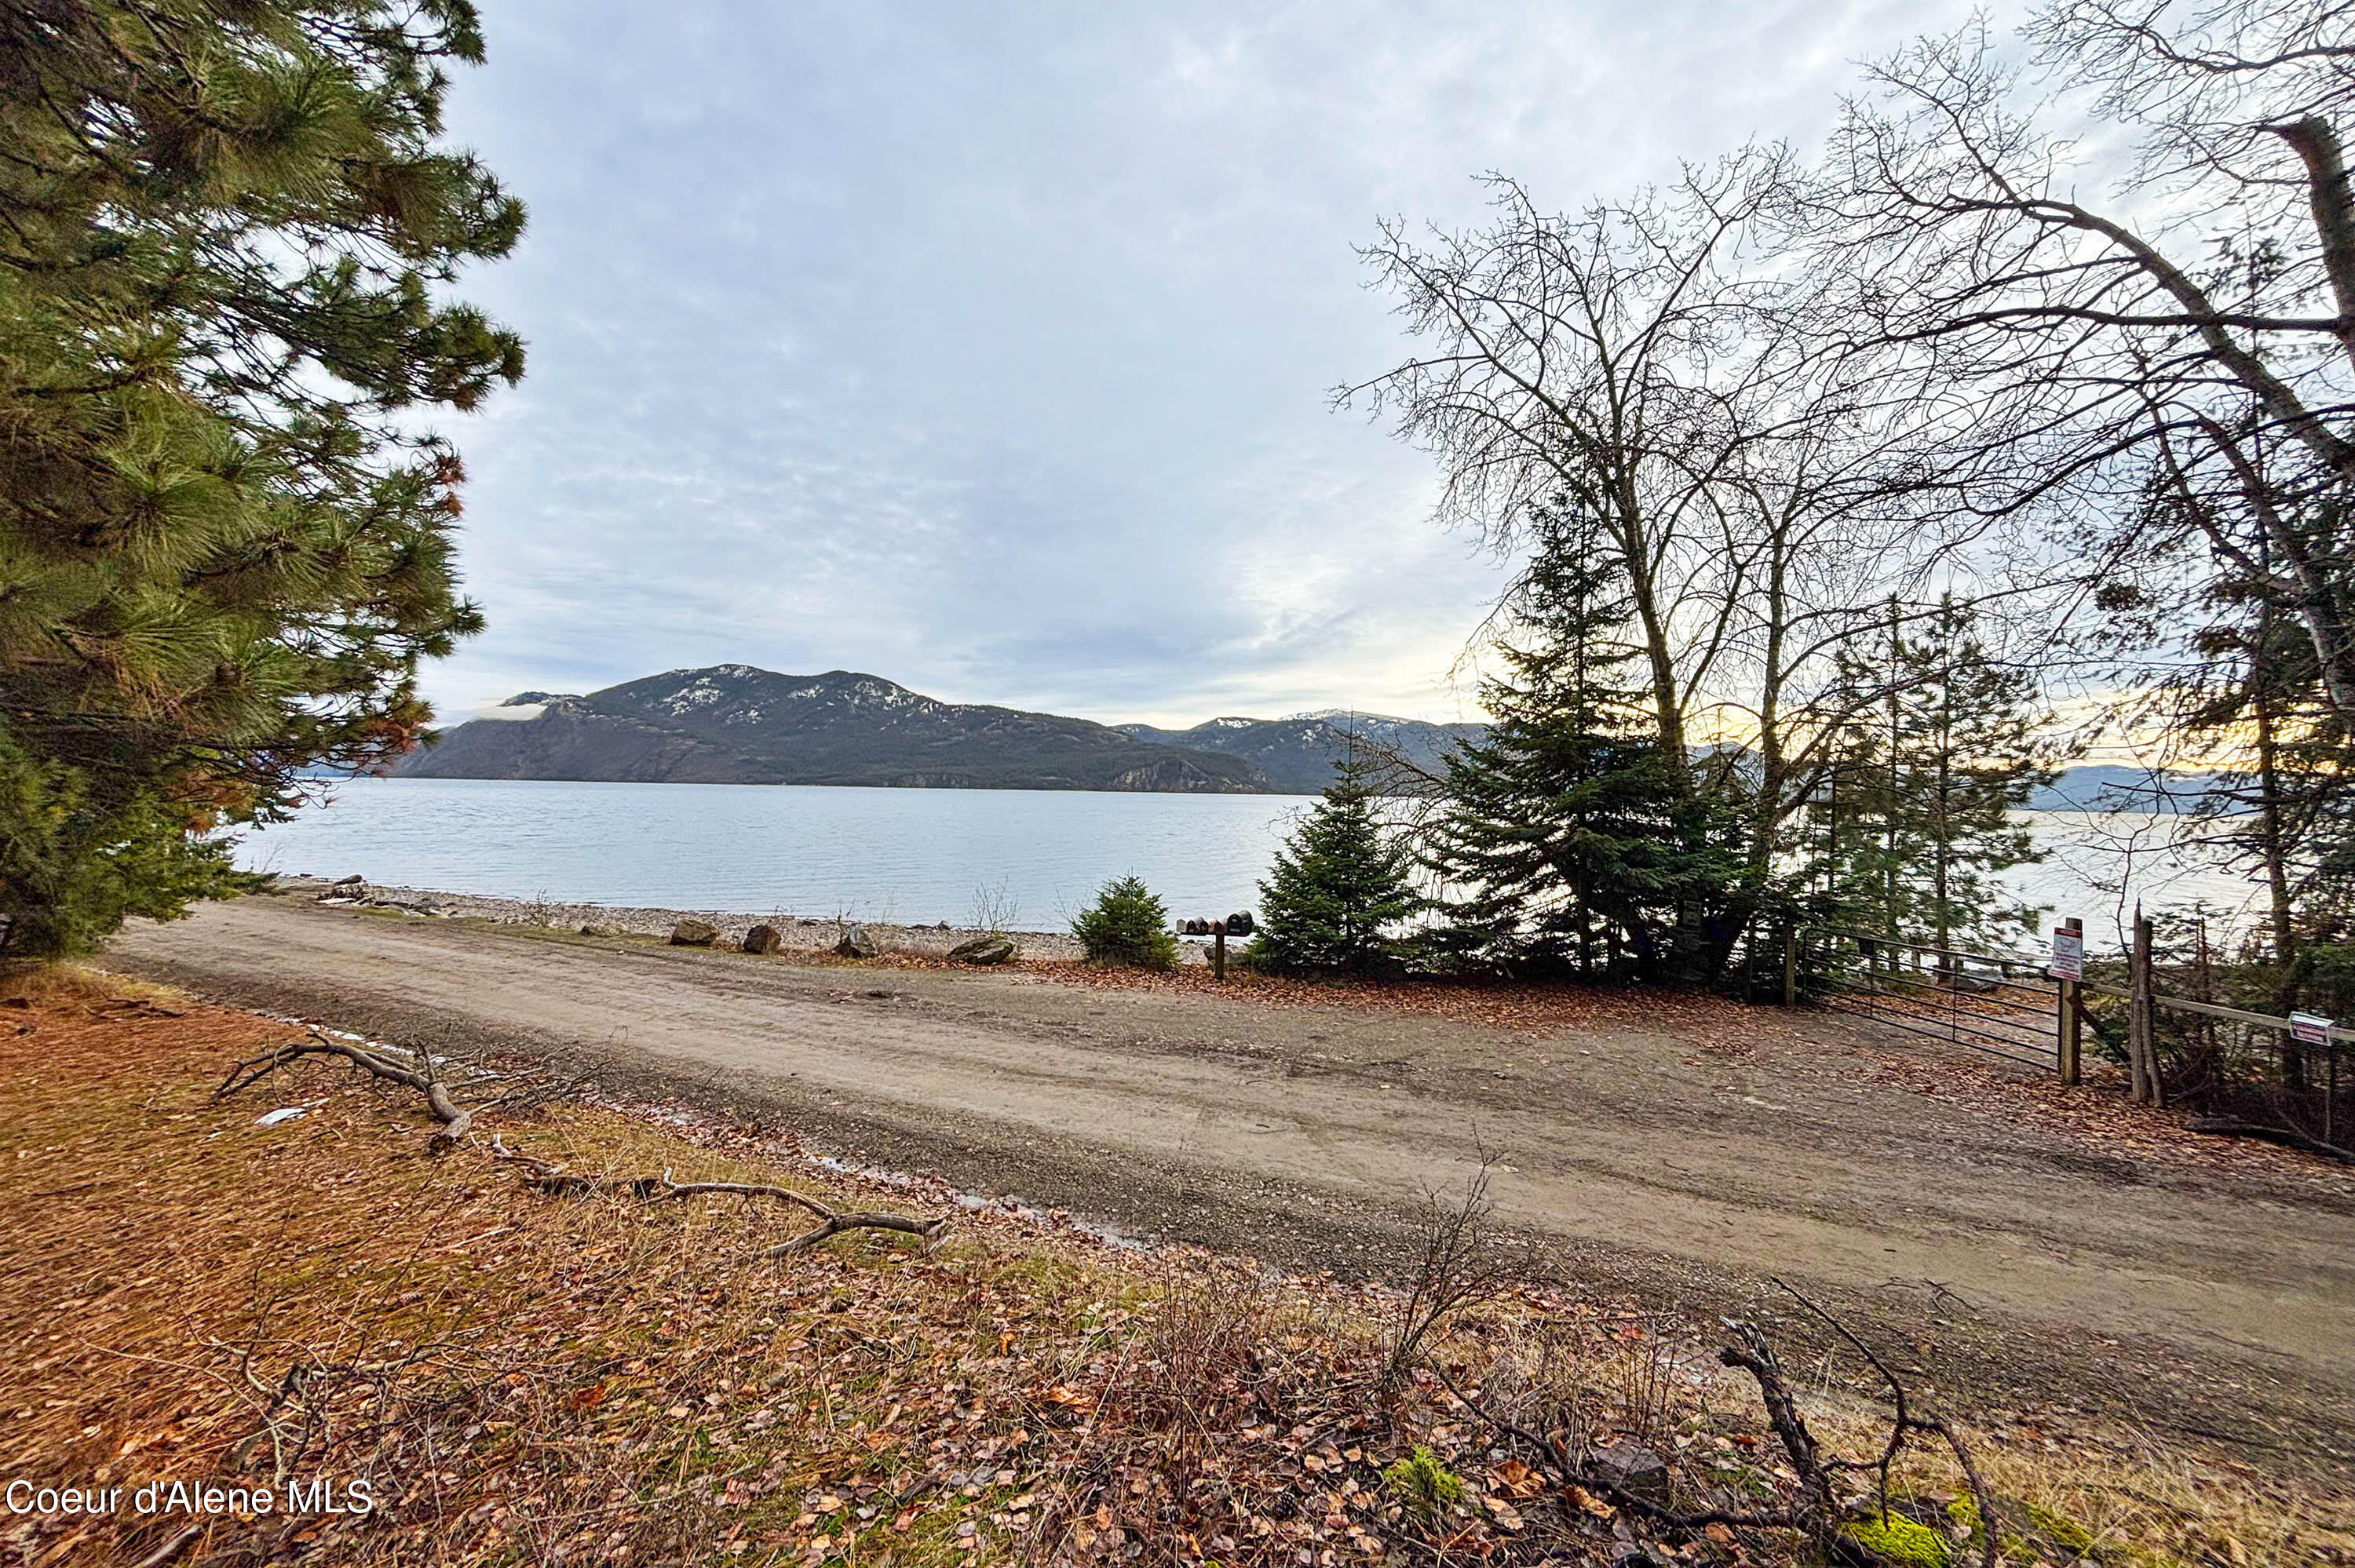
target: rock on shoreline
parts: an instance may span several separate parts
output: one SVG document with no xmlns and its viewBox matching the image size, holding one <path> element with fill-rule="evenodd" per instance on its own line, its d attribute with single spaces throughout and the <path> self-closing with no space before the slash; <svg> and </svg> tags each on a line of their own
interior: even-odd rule
<svg viewBox="0 0 2355 1568">
<path fill-rule="evenodd" d="M 666 939 L 682 920 L 698 921 L 717 927 L 716 946 L 738 949 L 755 926 L 773 927 L 783 953 L 830 953 L 852 926 L 862 926 L 884 953 L 945 959 L 953 948 L 988 934 L 976 928 L 944 926 L 901 926 L 868 919 L 797 916 L 777 910 L 759 912 L 634 907 L 506 898 L 367 884 L 378 903 L 407 902 L 453 916 L 579 932 L 586 925 L 604 933 Z M 1006 932 L 1017 940 L 1026 959 L 1074 961 L 1082 956 L 1078 943 L 1066 932 Z M 314 895 L 330 891 L 329 879 L 283 876 L 277 885 L 288 894 Z"/>
</svg>

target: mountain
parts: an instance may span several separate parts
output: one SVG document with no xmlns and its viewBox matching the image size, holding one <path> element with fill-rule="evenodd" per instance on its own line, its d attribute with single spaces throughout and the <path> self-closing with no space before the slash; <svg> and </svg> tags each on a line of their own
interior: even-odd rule
<svg viewBox="0 0 2355 1568">
<path fill-rule="evenodd" d="M 2216 782 L 2214 774 L 2163 771 L 2155 783 L 2151 771 L 2139 767 L 2110 764 L 2080 766 L 2064 770 L 2054 782 L 2033 792 L 2026 802 L 2027 809 L 2043 810 L 2121 810 L 2174 814 L 2190 809 Z"/>
<path fill-rule="evenodd" d="M 727 664 L 666 673 L 583 695 L 527 692 L 508 702 L 524 717 L 474 720 L 388 768 L 396 777 L 1195 792 L 1267 792 L 1270 780 L 1246 758 L 1159 745 L 1090 721 L 996 707 L 938 702 L 872 675 L 842 671 L 800 677 Z"/>
<path fill-rule="evenodd" d="M 1279 719 L 1216 718 L 1185 730 L 1168 730 L 1140 724 L 1118 725 L 1120 731 L 1143 741 L 1244 758 L 1257 767 L 1279 792 L 1316 794 L 1333 783 L 1335 761 L 1345 754 L 1350 735 L 1397 752 L 1428 772 L 1439 772 L 1446 753 L 1463 741 L 1481 737 L 1487 726 L 1475 724 L 1440 724 L 1331 710 Z"/>
</svg>

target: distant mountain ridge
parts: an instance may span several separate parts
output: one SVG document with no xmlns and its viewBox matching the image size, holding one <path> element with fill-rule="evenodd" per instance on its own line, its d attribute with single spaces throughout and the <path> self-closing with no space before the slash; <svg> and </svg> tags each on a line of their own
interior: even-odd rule
<svg viewBox="0 0 2355 1568">
<path fill-rule="evenodd" d="M 1268 720 L 1224 715 L 1182 730 L 1135 723 L 1114 726 L 997 706 L 940 702 L 874 675 L 842 670 L 800 677 L 735 663 L 666 672 L 586 694 L 523 691 L 503 705 L 530 716 L 471 721 L 385 769 L 390 776 L 629 782 L 743 783 L 1127 791 L 1316 794 L 1332 782 L 1334 766 L 1355 736 L 1437 774 L 1452 749 L 1487 733 L 1478 723 L 1439 724 L 1334 709 Z M 2170 774 L 2157 793 L 2146 770 L 2114 764 L 2072 767 L 2025 802 L 2030 810 L 2183 810 L 2212 782 L 2212 775 Z"/>
<path fill-rule="evenodd" d="M 2053 782 L 2032 792 L 2025 804 L 2031 810 L 2136 811 L 2169 815 L 2190 810 L 2220 781 L 2214 773 L 2163 770 L 2155 775 L 2149 768 L 2120 764 L 2092 764 L 2068 768 Z"/>
<path fill-rule="evenodd" d="M 529 718 L 475 720 L 449 732 L 438 745 L 411 753 L 387 769 L 392 776 L 598 781 L 786 784 L 1179 792 L 1267 792 L 1272 787 L 1262 771 L 1244 758 L 1159 745 L 1090 721 L 999 707 L 939 702 L 877 676 L 845 670 L 798 677 L 737 663 L 666 673 L 582 695 L 529 692 L 509 701 L 539 709 Z"/>
<path fill-rule="evenodd" d="M 1329 709 L 1280 719 L 1215 718 L 1185 730 L 1170 730 L 1137 723 L 1114 726 L 1139 740 L 1241 758 L 1253 763 L 1280 792 L 1314 795 L 1333 783 L 1335 763 L 1348 752 L 1352 736 L 1374 747 L 1393 751 L 1426 772 L 1441 772 L 1447 754 L 1465 741 L 1478 739 L 1487 732 L 1485 726 L 1466 723 L 1441 724 Z"/>
</svg>

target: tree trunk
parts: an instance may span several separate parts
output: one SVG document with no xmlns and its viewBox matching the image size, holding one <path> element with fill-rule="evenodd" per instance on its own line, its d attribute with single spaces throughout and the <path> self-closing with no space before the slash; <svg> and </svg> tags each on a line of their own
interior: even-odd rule
<svg viewBox="0 0 2355 1568">
<path fill-rule="evenodd" d="M 2317 114 L 2291 123 L 2266 127 L 2289 144 L 2307 166 L 2311 210 L 2322 258 L 2336 302 L 2339 324 L 2335 332 L 2351 364 L 2355 364 L 2355 204 L 2339 136 L 2328 121 Z"/>
<path fill-rule="evenodd" d="M 2272 683 L 2264 662 L 2271 619 L 2270 608 L 2261 606 L 2258 636 L 2250 661 L 2251 691 L 2257 754 L 2260 797 L 2257 817 L 2260 847 L 2266 880 L 2275 963 L 2279 972 L 2275 1012 L 2286 1015 L 2295 1006 L 2296 937 L 2288 880 L 2277 761 L 2278 745 L 2274 723 Z M 2279 1037 L 2284 1083 L 2294 1092 L 2303 1093 L 2307 1083 L 2304 1048 L 2285 1030 Z"/>
<path fill-rule="evenodd" d="M 2156 1012 L 2152 970 L 2152 924 L 2137 906 L 2130 959 L 2129 1052 L 2134 1097 L 2139 1102 L 2163 1107 L 2167 1101 L 2156 1045 Z"/>
</svg>

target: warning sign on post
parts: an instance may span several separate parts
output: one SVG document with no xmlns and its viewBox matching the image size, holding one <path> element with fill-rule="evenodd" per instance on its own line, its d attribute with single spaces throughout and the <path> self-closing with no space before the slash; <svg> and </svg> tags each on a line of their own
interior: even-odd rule
<svg viewBox="0 0 2355 1568">
<path fill-rule="evenodd" d="M 2292 1012 L 2288 1019 L 2293 1038 L 2302 1044 L 2324 1045 L 2328 1044 L 2333 1022 L 2330 1018 L 2308 1013 Z"/>
<path fill-rule="evenodd" d="M 2083 977 L 2083 938 L 2081 932 L 2057 927 L 2051 934 L 2051 958 L 2047 972 L 2052 978 L 2072 980 L 2082 980 Z"/>
</svg>

